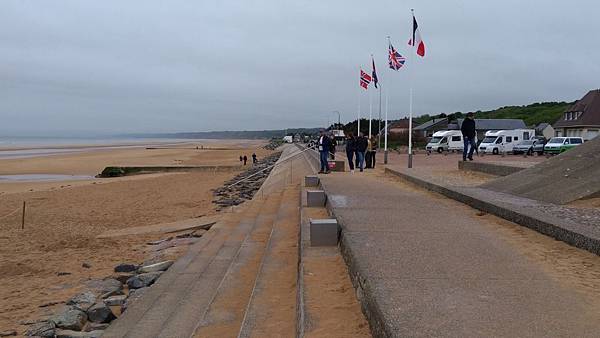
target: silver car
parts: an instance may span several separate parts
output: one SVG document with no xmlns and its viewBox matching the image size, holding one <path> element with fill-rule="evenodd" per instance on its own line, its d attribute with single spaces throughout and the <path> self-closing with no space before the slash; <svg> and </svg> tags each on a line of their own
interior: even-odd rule
<svg viewBox="0 0 600 338">
<path fill-rule="evenodd" d="M 529 139 L 531 140 L 526 140 L 513 147 L 513 154 L 522 154 L 533 155 L 534 152 L 541 156 L 543 152 L 544 143 L 537 139 Z"/>
</svg>

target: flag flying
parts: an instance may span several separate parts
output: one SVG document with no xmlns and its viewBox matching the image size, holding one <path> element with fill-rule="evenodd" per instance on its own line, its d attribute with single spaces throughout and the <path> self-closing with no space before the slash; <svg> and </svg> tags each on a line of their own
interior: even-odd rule
<svg viewBox="0 0 600 338">
<path fill-rule="evenodd" d="M 372 77 L 375 88 L 378 88 L 378 79 L 376 71 L 376 69 L 373 57 L 372 55 Z"/>
<path fill-rule="evenodd" d="M 409 42 L 409 45 L 414 46 L 416 46 L 416 52 L 418 56 L 424 57 L 425 55 L 425 45 L 421 38 L 416 19 L 413 14 L 413 28 L 412 37 Z"/>
<path fill-rule="evenodd" d="M 390 68 L 397 71 L 398 70 L 404 65 L 406 59 L 399 53 L 395 50 L 393 46 L 389 42 L 389 53 L 388 57 L 389 63 L 389 68 Z"/>
<path fill-rule="evenodd" d="M 360 73 L 360 86 L 367 90 L 369 84 L 372 80 L 371 76 L 368 73 L 364 72 L 361 68 Z"/>
</svg>

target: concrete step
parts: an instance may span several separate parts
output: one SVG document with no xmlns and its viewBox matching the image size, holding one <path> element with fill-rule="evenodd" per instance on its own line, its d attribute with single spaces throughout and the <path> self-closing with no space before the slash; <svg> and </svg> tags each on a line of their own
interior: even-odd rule
<svg viewBox="0 0 600 338">
<path fill-rule="evenodd" d="M 275 198 L 271 197 L 266 200 L 263 209 L 257 218 L 256 226 L 243 242 L 237 256 L 230 266 L 217 290 L 216 294 L 209 307 L 199 323 L 194 336 L 199 337 L 233 337 L 237 335 L 244 317 L 246 308 L 251 296 L 267 246 L 278 211 L 280 207 L 281 197 L 281 192 Z"/>
<path fill-rule="evenodd" d="M 231 214 L 225 221 L 214 226 L 190 251 L 187 255 L 177 261 L 139 301 L 135 303 L 105 332 L 104 337 L 187 337 L 191 336 L 211 301 L 220 283 L 232 262 L 246 236 L 254 229 L 265 203 L 261 201 L 251 201 L 240 214 Z M 276 193 L 272 198 L 279 198 Z"/>
<path fill-rule="evenodd" d="M 238 337 L 296 337 L 296 305 L 298 257 L 298 238 L 300 217 L 299 210 L 299 185 L 286 187 L 284 192 L 279 211 L 277 215 L 267 247 L 243 321 L 239 331 Z"/>
</svg>

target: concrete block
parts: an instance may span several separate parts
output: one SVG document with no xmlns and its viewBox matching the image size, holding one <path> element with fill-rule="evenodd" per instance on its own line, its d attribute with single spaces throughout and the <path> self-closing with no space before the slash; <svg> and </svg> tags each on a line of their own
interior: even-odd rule
<svg viewBox="0 0 600 338">
<path fill-rule="evenodd" d="M 314 187 L 318 186 L 320 181 L 319 180 L 318 176 L 314 175 L 309 175 L 305 176 L 305 186 L 308 187 Z"/>
<path fill-rule="evenodd" d="M 331 160 L 329 161 L 328 162 L 329 168 L 331 171 L 338 172 L 344 172 L 345 170 L 345 161 L 341 160 Z"/>
<path fill-rule="evenodd" d="M 310 246 L 336 246 L 338 242 L 339 234 L 339 229 L 338 224 L 336 219 L 310 219 Z"/>
<path fill-rule="evenodd" d="M 322 190 L 306 190 L 307 198 L 307 206 L 310 207 L 323 207 L 325 206 L 326 198 L 325 192 Z"/>
</svg>

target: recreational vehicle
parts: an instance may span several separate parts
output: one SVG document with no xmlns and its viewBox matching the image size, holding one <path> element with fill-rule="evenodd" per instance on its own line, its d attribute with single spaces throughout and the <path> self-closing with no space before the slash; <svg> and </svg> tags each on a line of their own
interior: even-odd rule
<svg viewBox="0 0 600 338">
<path fill-rule="evenodd" d="M 435 132 L 426 147 L 427 152 L 436 152 L 441 153 L 444 151 L 462 151 L 463 147 L 463 142 L 462 135 L 461 131 L 455 130 L 451 130 L 447 131 L 439 131 Z"/>
<path fill-rule="evenodd" d="M 495 154 L 512 152 L 514 146 L 525 140 L 528 140 L 535 135 L 535 131 L 532 129 L 516 129 L 510 130 L 489 131 L 485 133 L 485 136 L 478 148 L 480 153 L 490 153 Z"/>
</svg>

